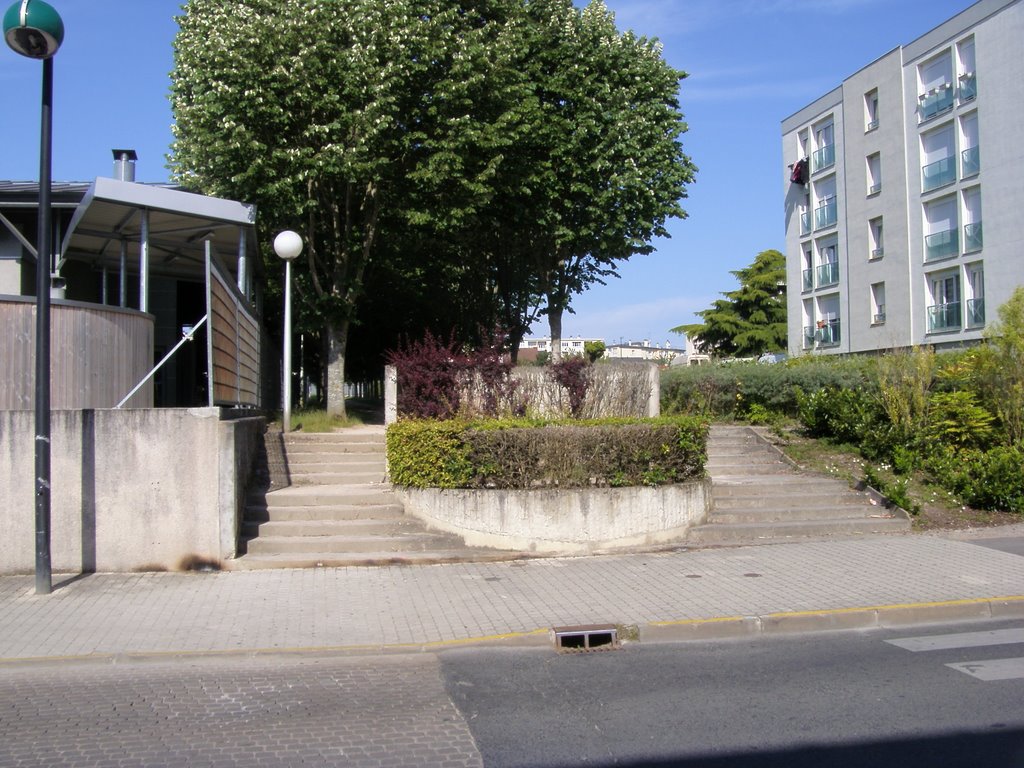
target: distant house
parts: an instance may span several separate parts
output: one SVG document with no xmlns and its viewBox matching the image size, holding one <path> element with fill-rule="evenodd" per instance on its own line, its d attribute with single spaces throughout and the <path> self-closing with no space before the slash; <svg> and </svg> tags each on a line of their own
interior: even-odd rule
<svg viewBox="0 0 1024 768">
<path fill-rule="evenodd" d="M 606 349 L 604 358 L 614 360 L 640 360 L 654 362 L 664 365 L 677 364 L 685 364 L 676 362 L 680 357 L 686 358 L 686 351 L 685 347 L 675 346 L 666 341 L 663 347 L 647 339 L 610 345 Z"/>
<path fill-rule="evenodd" d="M 585 338 L 577 336 L 561 339 L 561 349 L 563 355 L 584 355 L 586 343 L 599 342 L 603 343 L 604 339 L 596 338 Z M 535 350 L 535 352 L 527 352 L 527 359 L 531 358 L 535 359 L 536 354 L 541 352 L 550 354 L 552 346 L 552 341 L 550 337 L 529 337 L 522 340 L 520 350 Z"/>
<path fill-rule="evenodd" d="M 236 309 L 243 306 L 258 326 L 259 296 L 254 293 L 256 271 L 261 269 L 257 253 L 254 205 L 194 194 L 166 184 L 146 184 L 134 182 L 135 152 L 115 149 L 115 177 L 52 185 L 53 253 L 50 259 L 52 408 L 112 408 L 208 313 L 207 250 L 218 265 L 224 300 L 237 304 L 219 327 L 236 326 Z M 0 181 L 0 320 L 11 332 L 0 336 L 0 359 L 7 361 L 0 384 L 0 409 L 32 409 L 32 394 L 38 183 Z M 209 349 L 205 325 L 128 404 L 137 407 L 214 405 L 209 388 Z M 258 331 L 240 354 L 257 368 L 266 367 Z M 249 393 L 239 401 L 252 406 L 277 399 L 272 386 L 264 383 L 261 392 Z"/>
</svg>

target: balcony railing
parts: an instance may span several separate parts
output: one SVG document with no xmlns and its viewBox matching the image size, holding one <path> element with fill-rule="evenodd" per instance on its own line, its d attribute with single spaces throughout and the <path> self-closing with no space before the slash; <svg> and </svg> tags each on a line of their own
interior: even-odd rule
<svg viewBox="0 0 1024 768">
<path fill-rule="evenodd" d="M 830 144 L 820 148 L 812 153 L 812 173 L 828 167 L 834 165 L 835 161 L 835 144 Z"/>
<path fill-rule="evenodd" d="M 945 231 L 932 234 L 925 237 L 925 261 L 932 261 L 951 257 L 957 255 L 959 251 L 959 241 L 957 229 L 951 229 Z"/>
<path fill-rule="evenodd" d="M 868 191 L 868 195 L 874 195 L 880 193 L 882 187 L 880 182 L 870 185 Z"/>
<path fill-rule="evenodd" d="M 819 207 L 815 210 L 815 230 L 820 229 L 835 225 L 837 218 L 837 204 L 834 200 Z"/>
<path fill-rule="evenodd" d="M 883 257 L 884 253 L 884 248 L 880 247 L 871 250 L 871 259 L 877 259 Z"/>
<path fill-rule="evenodd" d="M 977 95 L 977 79 L 975 73 L 968 73 L 960 76 L 959 81 L 959 101 L 963 103 L 974 100 Z"/>
<path fill-rule="evenodd" d="M 879 122 L 876 118 L 867 123 L 866 130 L 865 132 L 869 132 L 875 130 L 879 127 Z"/>
<path fill-rule="evenodd" d="M 884 324 L 886 319 L 886 315 L 884 310 L 874 314 L 872 319 L 873 324 Z"/>
<path fill-rule="evenodd" d="M 960 302 L 952 302 L 944 304 L 934 305 L 927 308 L 928 318 L 928 331 L 933 332 L 957 329 L 961 328 L 960 309 Z"/>
<path fill-rule="evenodd" d="M 804 291 L 812 290 L 814 286 L 813 269 L 809 268 L 802 271 L 802 285 Z"/>
<path fill-rule="evenodd" d="M 816 330 L 815 326 L 805 326 L 803 329 L 803 349 L 810 349 L 814 347 Z"/>
<path fill-rule="evenodd" d="M 976 175 L 980 173 L 980 151 L 978 146 L 965 149 L 961 152 L 961 172 L 962 178 L 967 178 Z"/>
<path fill-rule="evenodd" d="M 808 211 L 800 214 L 800 235 L 808 235 L 812 231 L 811 224 L 811 213 Z"/>
<path fill-rule="evenodd" d="M 983 234 L 981 221 L 964 225 L 964 248 L 965 252 L 972 252 L 981 250 L 983 246 Z"/>
<path fill-rule="evenodd" d="M 821 347 L 838 345 L 841 339 L 840 332 L 840 320 L 830 320 L 828 321 L 819 321 L 815 329 L 815 338 L 818 346 Z"/>
<path fill-rule="evenodd" d="M 948 83 L 919 96 L 919 104 L 920 118 L 922 122 L 929 120 L 940 114 L 952 109 L 954 105 L 954 88 Z"/>
<path fill-rule="evenodd" d="M 972 328 L 981 327 L 985 325 L 985 307 L 984 298 L 977 298 L 966 301 L 967 327 Z"/>
<path fill-rule="evenodd" d="M 946 157 L 922 167 L 922 191 L 926 192 L 954 182 L 956 179 L 956 170 L 954 161 L 952 157 Z"/>
<path fill-rule="evenodd" d="M 839 282 L 839 266 L 838 262 L 828 262 L 817 267 L 817 282 L 819 287 L 822 286 L 833 285 Z"/>
</svg>

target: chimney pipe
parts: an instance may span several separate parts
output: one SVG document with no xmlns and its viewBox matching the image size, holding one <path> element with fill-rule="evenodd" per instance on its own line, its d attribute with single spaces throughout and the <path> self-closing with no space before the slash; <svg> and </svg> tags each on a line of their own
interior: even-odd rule
<svg viewBox="0 0 1024 768">
<path fill-rule="evenodd" d="M 113 177 L 117 180 L 122 181 L 135 182 L 135 164 L 137 160 L 137 155 L 134 149 L 112 149 L 114 160 L 114 172 Z"/>
</svg>

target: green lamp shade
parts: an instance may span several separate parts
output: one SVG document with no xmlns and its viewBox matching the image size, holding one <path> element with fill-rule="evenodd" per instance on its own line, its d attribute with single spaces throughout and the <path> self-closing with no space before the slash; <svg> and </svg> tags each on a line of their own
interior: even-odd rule
<svg viewBox="0 0 1024 768">
<path fill-rule="evenodd" d="M 54 8 L 41 0 L 19 0 L 8 8 L 3 17 L 3 25 L 4 37 L 9 47 L 21 55 L 36 59 L 46 59 L 52 57 L 58 50 L 64 39 L 64 26 L 61 18 Z"/>
</svg>

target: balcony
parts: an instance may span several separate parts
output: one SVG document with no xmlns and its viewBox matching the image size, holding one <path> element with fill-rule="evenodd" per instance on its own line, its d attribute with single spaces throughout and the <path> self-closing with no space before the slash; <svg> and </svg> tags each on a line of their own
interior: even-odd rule
<svg viewBox="0 0 1024 768">
<path fill-rule="evenodd" d="M 967 73 L 959 77 L 959 100 L 961 104 L 974 100 L 977 95 L 977 79 L 975 73 Z"/>
<path fill-rule="evenodd" d="M 956 168 L 952 157 L 946 157 L 922 167 L 922 191 L 927 192 L 952 183 L 956 180 Z"/>
<path fill-rule="evenodd" d="M 873 315 L 872 324 L 877 325 L 884 324 L 886 319 L 886 315 L 883 309 Z"/>
<path fill-rule="evenodd" d="M 818 321 L 815 330 L 815 339 L 818 347 L 822 347 L 835 346 L 839 344 L 841 339 L 840 334 L 840 320 Z"/>
<path fill-rule="evenodd" d="M 967 178 L 980 174 L 980 151 L 978 146 L 964 149 L 961 153 L 961 174 L 962 178 Z"/>
<path fill-rule="evenodd" d="M 983 297 L 966 301 L 967 328 L 977 328 L 985 326 L 985 305 Z"/>
<path fill-rule="evenodd" d="M 956 228 L 932 234 L 925 237 L 925 261 L 928 262 L 956 256 L 959 252 L 959 238 Z"/>
<path fill-rule="evenodd" d="M 812 173 L 834 165 L 835 161 L 835 144 L 831 144 L 824 146 L 812 153 Z"/>
<path fill-rule="evenodd" d="M 811 213 L 808 211 L 800 214 L 800 234 L 805 235 L 810 234 L 812 230 L 811 225 Z"/>
<path fill-rule="evenodd" d="M 805 326 L 803 329 L 803 349 L 812 349 L 814 346 L 816 332 L 816 328 L 813 326 Z"/>
<path fill-rule="evenodd" d="M 983 244 L 982 222 L 977 222 L 964 225 L 964 248 L 965 252 L 973 252 L 982 250 Z"/>
<path fill-rule="evenodd" d="M 833 200 L 819 207 L 814 211 L 815 215 L 814 228 L 817 230 L 836 225 L 837 215 L 837 203 Z"/>
<path fill-rule="evenodd" d="M 884 248 L 880 247 L 872 249 L 870 259 L 878 259 L 884 257 Z"/>
<path fill-rule="evenodd" d="M 839 282 L 839 266 L 838 262 L 828 262 L 817 267 L 817 283 L 819 287 L 833 285 Z"/>
<path fill-rule="evenodd" d="M 919 103 L 920 121 L 924 122 L 952 109 L 954 105 L 954 90 L 951 84 L 947 83 L 919 96 Z"/>
<path fill-rule="evenodd" d="M 961 328 L 960 311 L 960 302 L 951 302 L 944 304 L 934 305 L 927 308 L 928 320 L 928 332 L 937 332 L 953 330 L 957 330 Z"/>
<path fill-rule="evenodd" d="M 802 271 L 802 291 L 808 291 L 814 288 L 813 269 L 809 268 Z"/>
<path fill-rule="evenodd" d="M 870 132 L 876 130 L 879 126 L 879 122 L 876 118 L 867 123 L 865 132 Z"/>
<path fill-rule="evenodd" d="M 868 189 L 868 196 L 876 195 L 880 193 L 882 187 L 880 182 L 871 184 Z"/>
</svg>

